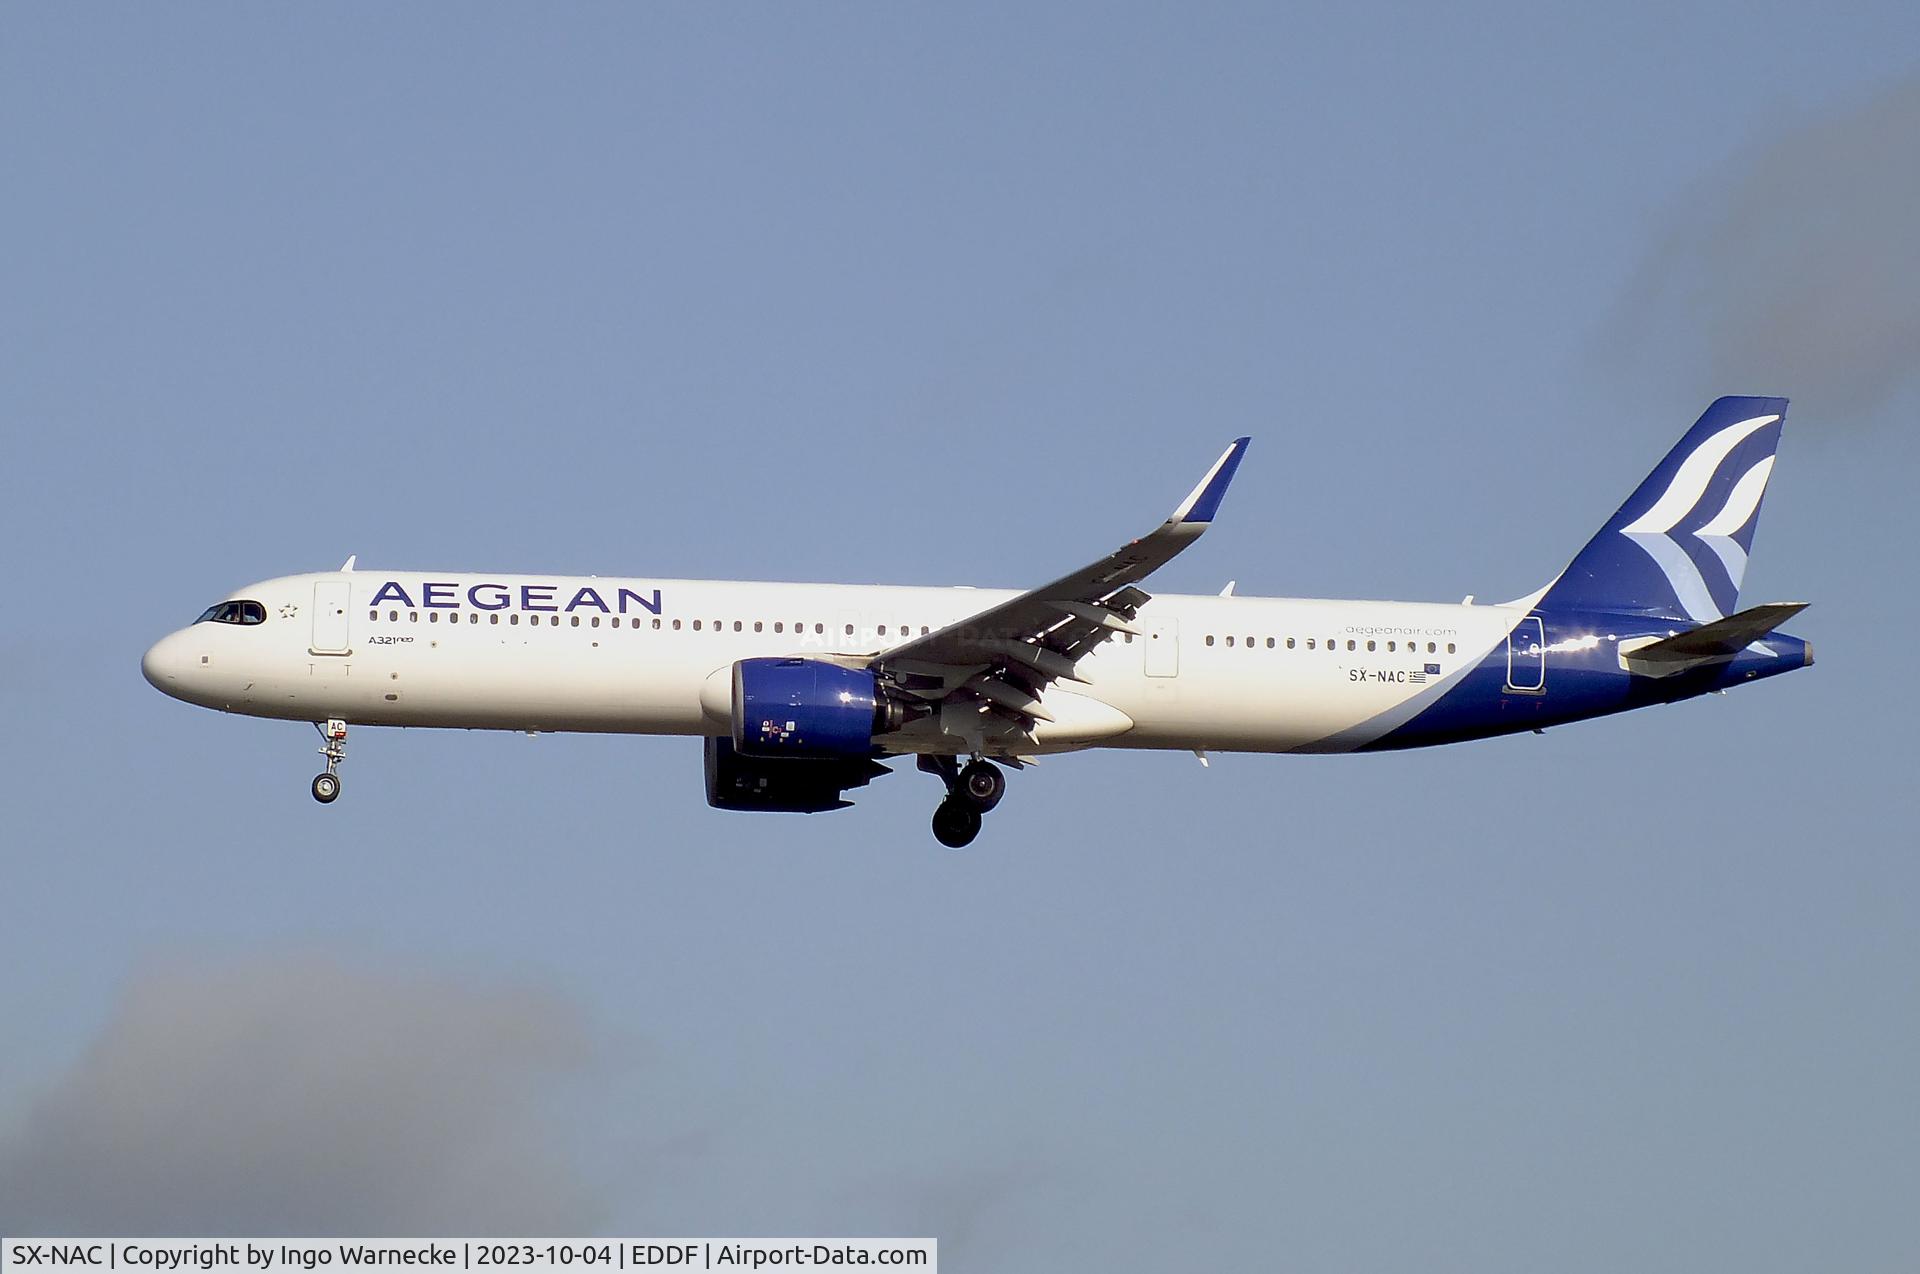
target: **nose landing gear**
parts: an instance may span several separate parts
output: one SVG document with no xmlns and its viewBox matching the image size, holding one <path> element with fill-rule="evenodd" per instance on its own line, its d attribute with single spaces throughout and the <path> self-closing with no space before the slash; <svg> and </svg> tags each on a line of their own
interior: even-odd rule
<svg viewBox="0 0 1920 1274">
<path fill-rule="evenodd" d="M 941 777 L 947 788 L 947 794 L 932 815 L 932 829 L 937 841 L 950 848 L 962 848 L 974 841 L 981 828 L 983 815 L 997 806 L 1005 792 L 1005 772 L 991 762 L 978 757 L 962 768 L 954 756 L 920 756 L 918 767 Z"/>
<path fill-rule="evenodd" d="M 311 792 L 315 800 L 323 804 L 331 803 L 339 796 L 341 784 L 337 771 L 345 756 L 345 743 L 347 735 L 347 723 L 340 719 L 330 719 L 323 725 L 316 722 L 315 727 L 321 734 L 325 745 L 319 752 L 326 760 L 326 770 L 312 780 Z"/>
</svg>

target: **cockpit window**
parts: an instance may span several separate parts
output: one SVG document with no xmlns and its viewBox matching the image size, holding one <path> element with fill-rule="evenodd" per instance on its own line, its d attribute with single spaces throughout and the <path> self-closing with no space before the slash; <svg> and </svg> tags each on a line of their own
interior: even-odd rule
<svg viewBox="0 0 1920 1274">
<path fill-rule="evenodd" d="M 264 622 L 266 615 L 264 606 L 256 601 L 243 600 L 239 601 L 224 601 L 208 608 L 195 622 L 213 622 L 244 625 L 252 625 Z"/>
</svg>

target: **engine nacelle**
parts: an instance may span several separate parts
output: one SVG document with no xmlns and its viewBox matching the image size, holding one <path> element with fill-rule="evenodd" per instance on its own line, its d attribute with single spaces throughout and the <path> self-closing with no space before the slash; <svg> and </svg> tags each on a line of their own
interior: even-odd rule
<svg viewBox="0 0 1920 1274">
<path fill-rule="evenodd" d="M 865 786 L 873 778 L 888 773 L 888 768 L 869 757 L 834 758 L 754 757 L 739 755 L 729 738 L 705 738 L 705 774 L 707 802 L 715 808 L 771 812 L 821 812 L 850 806 L 843 793 L 848 789 Z"/>
<path fill-rule="evenodd" d="M 874 735 L 897 726 L 902 713 L 880 693 L 874 673 L 818 660 L 795 658 L 750 658 L 734 664 L 731 722 L 733 748 L 743 756 L 774 757 L 865 757 L 872 752 Z"/>
</svg>

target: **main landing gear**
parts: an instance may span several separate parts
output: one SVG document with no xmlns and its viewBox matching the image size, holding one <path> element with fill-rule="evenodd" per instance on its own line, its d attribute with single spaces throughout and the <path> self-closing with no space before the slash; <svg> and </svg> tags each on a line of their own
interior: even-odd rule
<svg viewBox="0 0 1920 1274">
<path fill-rule="evenodd" d="M 918 767 L 941 777 L 947 788 L 947 794 L 932 815 L 932 829 L 937 841 L 950 848 L 962 848 L 975 840 L 981 828 L 983 815 L 993 809 L 1004 796 L 1006 784 L 1004 772 L 991 762 L 978 757 L 962 768 L 955 756 L 920 756 Z"/>
<path fill-rule="evenodd" d="M 323 725 L 314 723 L 325 743 L 320 753 L 326 760 L 326 770 L 312 780 L 311 791 L 315 800 L 323 804 L 331 803 L 339 796 L 341 784 L 337 771 L 345 756 L 345 743 L 347 735 L 347 723 L 340 719 L 330 719 Z"/>
</svg>

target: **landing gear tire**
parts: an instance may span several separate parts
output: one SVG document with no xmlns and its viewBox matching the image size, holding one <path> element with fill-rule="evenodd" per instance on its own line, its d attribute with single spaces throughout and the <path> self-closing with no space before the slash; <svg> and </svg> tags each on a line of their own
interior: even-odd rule
<svg viewBox="0 0 1920 1274">
<path fill-rule="evenodd" d="M 1005 793 L 1006 783 L 1004 772 L 990 761 L 975 760 L 962 769 L 959 776 L 959 790 L 973 807 L 983 815 L 998 806 Z"/>
<path fill-rule="evenodd" d="M 965 847 L 976 838 L 981 828 L 982 820 L 980 809 L 965 801 L 948 797 L 937 807 L 932 817 L 932 830 L 937 840 L 946 847 L 956 849 Z"/>
<path fill-rule="evenodd" d="M 340 781 L 336 775 L 329 773 L 323 773 L 314 778 L 311 785 L 311 791 L 314 799 L 323 804 L 331 803 L 338 797 L 340 790 Z"/>
</svg>

